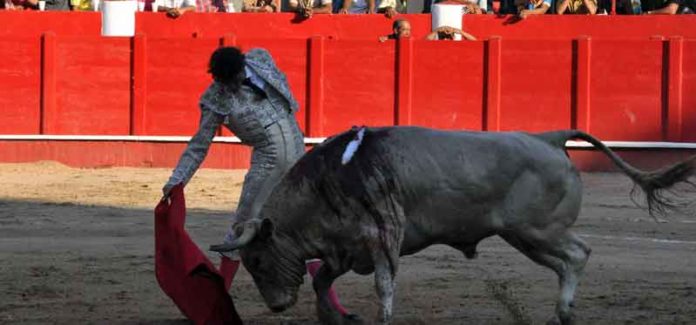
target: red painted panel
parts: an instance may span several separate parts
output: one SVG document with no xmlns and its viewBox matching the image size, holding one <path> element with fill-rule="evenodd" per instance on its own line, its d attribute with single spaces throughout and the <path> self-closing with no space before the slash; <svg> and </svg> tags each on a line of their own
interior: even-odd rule
<svg viewBox="0 0 696 325">
<path fill-rule="evenodd" d="M 46 160 L 54 160 L 73 167 L 110 167 L 123 166 L 146 167 L 173 167 L 187 143 L 116 142 L 72 141 L 0 141 L 0 149 L 2 162 L 18 163 Z M 201 168 L 248 169 L 250 160 L 250 148 L 239 144 L 214 143 Z M 686 158 L 696 152 L 696 150 L 658 150 L 652 151 L 636 150 L 618 152 L 622 157 L 633 165 L 645 169 L 656 169 Z M 570 149 L 569 153 L 573 162 L 581 171 L 607 171 L 616 170 L 615 166 L 607 159 L 605 155 L 597 151 Z"/>
<path fill-rule="evenodd" d="M 549 15 L 533 16 L 521 21 L 515 21 L 512 16 L 481 15 L 466 15 L 463 20 L 463 28 L 478 38 L 485 38 L 495 35 L 501 36 L 505 39 L 527 39 L 566 40 L 585 35 L 590 36 L 594 39 L 610 39 L 615 40 L 638 39 L 645 40 L 654 35 L 661 35 L 667 37 L 680 34 L 686 38 L 696 38 L 696 29 L 685 27 L 695 25 L 696 21 L 687 15 L 670 16 L 666 15 L 640 16 L 607 16 L 597 15 L 593 16 L 581 15 Z"/>
<path fill-rule="evenodd" d="M 198 105 L 199 98 L 212 80 L 206 72 L 210 55 L 219 45 L 219 39 L 156 38 L 148 37 L 147 48 L 148 53 L 146 61 L 146 86 L 147 91 L 146 104 L 144 115 L 144 134 L 151 135 L 193 135 L 197 129 L 200 113 Z"/>
<path fill-rule="evenodd" d="M 571 122 L 572 41 L 509 41 L 503 40 L 501 58 L 501 93 L 500 130 L 543 131 L 553 129 L 561 129 L 570 128 Z"/>
<path fill-rule="evenodd" d="M 0 38 L 0 86 L 0 107 L 3 111 L 0 115 L 0 134 L 38 134 L 40 125 L 40 37 L 18 37 L 10 36 Z"/>
<path fill-rule="evenodd" d="M 684 41 L 683 56 L 683 67 L 682 112 L 682 124 L 683 128 L 682 137 L 682 141 L 688 141 L 692 142 L 696 141 L 696 41 L 692 40 L 693 41 Z"/>
<path fill-rule="evenodd" d="M 454 42 L 414 41 L 414 54 L 415 62 L 414 66 L 413 85 L 414 92 L 412 114 L 412 124 L 422 126 L 449 129 L 467 129 L 480 130 L 482 126 L 482 118 L 484 87 L 484 71 L 483 42 Z"/>
<path fill-rule="evenodd" d="M 0 20 L 2 27 L 0 30 L 0 36 L 4 37 L 10 35 L 35 36 L 37 37 L 47 31 L 51 31 L 60 36 L 97 36 L 101 35 L 101 12 L 76 12 L 44 11 L 42 12 L 29 10 L 25 11 L 12 11 L 0 10 Z"/>
<path fill-rule="evenodd" d="M 606 140 L 632 140 L 655 141 L 662 140 L 662 82 L 663 42 L 658 40 L 648 40 L 644 41 L 593 41 L 591 64 L 591 123 L 590 132 Z"/>
<path fill-rule="evenodd" d="M 325 44 L 324 89 L 324 114 L 322 120 L 324 136 L 344 131 L 354 125 L 369 125 L 373 126 L 392 125 L 394 120 L 395 57 L 395 46 L 393 42 L 380 43 L 375 41 L 345 41 L 327 40 Z"/>
<path fill-rule="evenodd" d="M 125 38 L 75 37 L 60 37 L 56 38 L 56 96 L 57 104 L 56 111 L 51 113 L 51 120 L 56 125 L 46 126 L 54 134 L 95 134 L 116 135 L 129 134 L 130 88 L 130 40 Z"/>
<path fill-rule="evenodd" d="M 305 38 L 318 35 L 340 39 L 374 39 L 378 36 L 390 33 L 393 20 L 386 18 L 382 15 L 315 15 L 312 19 L 298 20 L 292 13 L 272 14 L 221 14 L 189 13 L 177 19 L 168 19 L 164 13 L 136 12 L 136 31 L 155 37 L 191 37 L 194 33 L 201 37 L 220 37 L 227 33 L 248 38 Z M 512 22 L 511 16 L 469 15 L 464 18 L 465 29 L 482 40 L 496 34 L 507 39 L 567 39 L 587 35 L 595 39 L 646 39 L 653 35 L 671 36 L 681 35 L 688 39 L 696 39 L 696 22 L 688 15 L 678 16 L 656 15 L 648 17 L 642 16 L 619 16 L 551 15 L 535 16 L 520 22 Z M 38 35 L 46 31 L 54 31 L 57 35 L 88 36 L 98 36 L 101 32 L 101 12 L 74 12 L 0 11 L 0 21 L 3 25 L 0 35 Z M 431 17 L 427 14 L 400 15 L 412 23 L 412 34 L 417 39 L 424 37 L 431 28 Z"/>
<path fill-rule="evenodd" d="M 336 39 L 374 39 L 379 36 L 389 34 L 393 20 L 388 19 L 381 15 L 316 15 L 310 20 L 298 20 L 295 15 L 290 13 L 274 14 L 215 14 L 189 13 L 177 19 L 170 19 L 161 13 L 136 13 L 136 31 L 152 36 L 167 37 L 191 37 L 194 33 L 206 37 L 220 37 L 227 33 L 246 38 L 304 38 L 320 35 Z M 566 40 L 584 35 L 597 39 L 647 39 L 654 35 L 672 36 L 681 35 L 687 38 L 696 38 L 696 23 L 689 15 L 679 16 L 620 16 L 552 15 L 534 16 L 523 21 L 513 22 L 512 16 L 470 15 L 464 17 L 464 28 L 481 40 L 494 35 L 501 36 L 505 39 L 527 39 Z M 431 29 L 431 16 L 427 14 L 400 15 L 411 22 L 413 38 L 422 39 Z"/>
<path fill-rule="evenodd" d="M 124 166 L 147 167 L 171 167 L 176 165 L 180 156 L 187 144 L 183 143 L 124 142 L 112 141 L 107 142 L 95 141 L 0 141 L 0 149 L 2 162 L 9 162 L 16 163 L 46 160 L 54 160 L 73 167 L 101 167 Z M 250 147 L 238 144 L 213 143 L 201 168 L 226 168 L 245 169 L 249 167 L 250 155 Z"/>
<path fill-rule="evenodd" d="M 141 12 L 136 14 L 136 32 L 158 37 L 190 37 L 194 34 L 204 37 L 221 37 L 228 33 L 238 37 L 275 39 L 282 38 L 307 38 L 316 35 L 320 35 L 335 39 L 369 39 L 376 40 L 378 36 L 391 34 L 393 20 L 387 18 L 383 15 L 326 15 L 318 14 L 307 20 L 298 20 L 294 13 L 266 14 L 219 14 L 189 13 L 177 19 L 169 19 L 162 13 Z M 411 20 L 413 37 L 422 38 L 427 34 L 431 26 L 430 15 L 400 15 Z"/>
<path fill-rule="evenodd" d="M 295 98 L 299 104 L 300 108 L 296 115 L 301 128 L 305 130 L 305 124 L 307 111 L 306 106 L 307 84 L 307 49 L 308 45 L 307 40 L 299 39 L 237 39 L 237 45 L 245 51 L 255 47 L 259 47 L 267 49 L 273 57 L 277 65 L 286 75 L 292 91 Z M 223 129 L 223 136 L 232 134 L 227 129 Z"/>
<path fill-rule="evenodd" d="M 696 154 L 696 150 L 686 149 L 675 150 L 665 149 L 659 150 L 614 150 L 618 155 L 627 162 L 637 168 L 645 170 L 652 170 L 659 169 L 664 167 L 686 159 L 692 155 Z M 591 172 L 607 172 L 612 171 L 616 172 L 620 170 L 601 152 L 594 150 L 568 150 L 571 159 L 575 165 L 579 170 Z"/>
</svg>

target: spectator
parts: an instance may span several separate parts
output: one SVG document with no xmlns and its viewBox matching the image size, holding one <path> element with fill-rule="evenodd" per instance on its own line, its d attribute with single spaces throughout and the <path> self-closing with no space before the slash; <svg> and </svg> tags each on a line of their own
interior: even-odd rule
<svg viewBox="0 0 696 325">
<path fill-rule="evenodd" d="M 384 13 L 388 18 L 392 18 L 398 14 L 396 10 L 396 0 L 343 0 L 343 4 L 341 8 L 337 13 L 344 14 L 351 13 L 355 14 L 366 13 L 370 14 L 375 13 Z"/>
<path fill-rule="evenodd" d="M 472 14 L 483 14 L 487 12 L 482 8 L 487 8 L 488 0 L 441 0 L 439 1 L 435 1 L 435 3 L 445 3 L 460 4 L 465 5 L 466 9 L 465 13 Z"/>
<path fill-rule="evenodd" d="M 344 0 L 342 8 L 337 12 L 341 14 L 354 13 L 375 13 L 375 0 Z"/>
<path fill-rule="evenodd" d="M 70 2 L 71 10 L 74 11 L 88 11 L 92 10 L 92 1 L 90 0 L 71 0 Z"/>
<path fill-rule="evenodd" d="M 215 12 L 226 12 L 226 8 L 225 4 L 223 0 L 196 0 L 196 12 L 202 12 L 206 13 Z"/>
<path fill-rule="evenodd" d="M 158 8 L 158 12 L 166 12 L 167 16 L 173 18 L 177 18 L 181 16 L 188 11 L 196 11 L 196 0 L 160 0 Z"/>
<path fill-rule="evenodd" d="M 538 15 L 545 14 L 551 6 L 551 0 L 517 0 L 516 3 L 518 10 L 518 15 L 520 19 L 524 19 L 531 15 Z"/>
<path fill-rule="evenodd" d="M 587 14 L 594 15 L 597 11 L 597 0 L 558 0 L 556 9 L 556 13 L 560 15 L 567 14 Z"/>
<path fill-rule="evenodd" d="M 221 6 L 219 11 L 223 12 L 231 12 L 229 13 L 237 12 L 241 12 L 243 7 L 243 1 L 241 0 L 216 0 L 220 2 Z"/>
<path fill-rule="evenodd" d="M 500 5 L 498 10 L 498 14 L 505 15 L 507 14 L 516 15 L 518 14 L 517 8 L 515 0 L 500 0 Z M 493 7 L 491 3 L 491 5 L 489 8 Z"/>
<path fill-rule="evenodd" d="M 242 10 L 244 12 L 252 12 L 269 13 L 280 12 L 280 0 L 244 0 Z"/>
<path fill-rule="evenodd" d="M 396 16 L 398 13 L 396 9 L 397 7 L 397 0 L 381 0 L 378 6 L 377 13 L 385 14 L 386 17 L 390 19 Z"/>
<path fill-rule="evenodd" d="M 647 3 L 642 3 L 648 7 L 643 10 L 644 14 L 650 15 L 655 14 L 662 14 L 669 15 L 691 13 L 696 13 L 696 0 L 668 0 L 663 2 L 658 0 L 654 2 L 648 0 Z"/>
<path fill-rule="evenodd" d="M 396 19 L 392 25 L 393 33 L 389 35 L 379 37 L 379 42 L 384 42 L 390 39 L 407 38 L 411 36 L 411 27 L 410 22 L 405 19 Z"/>
<path fill-rule="evenodd" d="M 45 5 L 45 10 L 49 11 L 66 11 L 70 10 L 69 0 L 46 0 Z M 29 0 L 21 1 L 23 9 L 38 9 L 38 0 Z M 15 3 L 16 8 L 17 1 L 15 0 L 10 0 Z"/>
<path fill-rule="evenodd" d="M 23 0 L 0 0 L 0 9 L 3 9 L 15 11 L 28 9 L 32 9 L 32 5 L 27 3 Z M 26 4 L 27 8 L 24 8 Z"/>
<path fill-rule="evenodd" d="M 476 39 L 474 36 L 457 28 L 452 27 L 448 26 L 441 26 L 436 29 L 426 36 L 426 40 L 454 40 L 456 34 L 461 35 L 463 39 L 470 41 L 475 41 Z"/>
<path fill-rule="evenodd" d="M 298 14 L 307 19 L 312 17 L 313 13 L 320 14 L 330 14 L 332 10 L 332 0 L 289 0 L 288 4 L 291 11 L 297 12 Z"/>
</svg>

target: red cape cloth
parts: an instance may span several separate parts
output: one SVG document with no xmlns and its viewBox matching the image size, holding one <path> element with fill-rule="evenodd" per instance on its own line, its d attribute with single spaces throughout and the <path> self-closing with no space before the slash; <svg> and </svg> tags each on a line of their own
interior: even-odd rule
<svg viewBox="0 0 696 325">
<path fill-rule="evenodd" d="M 184 228 L 186 215 L 185 200 L 183 190 L 183 185 L 178 185 L 172 189 L 169 200 L 164 200 L 158 204 L 155 210 L 155 271 L 157 280 L 162 290 L 170 297 L 185 316 L 197 324 L 243 324 L 227 291 L 224 280 L 220 273 L 192 240 Z"/>
</svg>

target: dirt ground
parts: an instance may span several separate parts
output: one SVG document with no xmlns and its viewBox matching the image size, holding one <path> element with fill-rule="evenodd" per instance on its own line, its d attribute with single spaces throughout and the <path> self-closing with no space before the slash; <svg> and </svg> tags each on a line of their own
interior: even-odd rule
<svg viewBox="0 0 696 325">
<path fill-rule="evenodd" d="M 153 270 L 153 209 L 170 171 L 166 169 L 111 168 L 105 169 L 74 169 L 50 162 L 28 164 L 0 164 L 0 323 L 119 324 L 187 324 L 186 320 L 158 287 Z M 594 249 L 576 296 L 576 314 L 579 324 L 696 324 L 696 218 L 692 215 L 669 215 L 666 223 L 657 223 L 644 211 L 634 206 L 628 195 L 633 185 L 622 174 L 583 174 L 585 197 L 582 213 L 574 228 Z M 545 322 L 553 312 L 557 291 L 557 277 L 549 270 L 535 264 L 498 238 L 491 238 L 481 242 L 478 259 L 468 260 L 450 247 L 436 246 L 401 260 L 395 308 L 395 324 L 537 324 Z M 201 170 L 186 189 L 189 212 L 187 226 L 194 239 L 203 248 L 220 241 L 227 225 L 227 217 L 235 205 L 245 171 Z M 242 318 L 249 324 L 314 324 L 313 292 L 306 280 L 298 304 L 284 313 L 274 314 L 267 310 L 248 273 L 242 269 L 231 292 Z M 337 280 L 338 292 L 349 309 L 371 321 L 378 312 L 372 277 L 349 274 Z"/>
</svg>

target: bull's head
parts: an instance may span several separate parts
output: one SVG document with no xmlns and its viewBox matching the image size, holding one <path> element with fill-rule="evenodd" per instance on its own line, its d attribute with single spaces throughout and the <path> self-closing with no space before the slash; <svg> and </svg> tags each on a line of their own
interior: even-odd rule
<svg viewBox="0 0 696 325">
<path fill-rule="evenodd" d="M 275 233 L 272 221 L 268 219 L 252 220 L 245 222 L 237 232 L 238 238 L 230 243 L 210 246 L 210 250 L 220 252 L 227 252 L 239 249 L 244 266 L 252 276 L 268 307 L 275 312 L 280 312 L 295 304 L 297 297 L 297 292 L 302 282 L 302 278 L 305 271 L 304 261 L 296 255 L 288 241 L 281 241 Z"/>
</svg>

